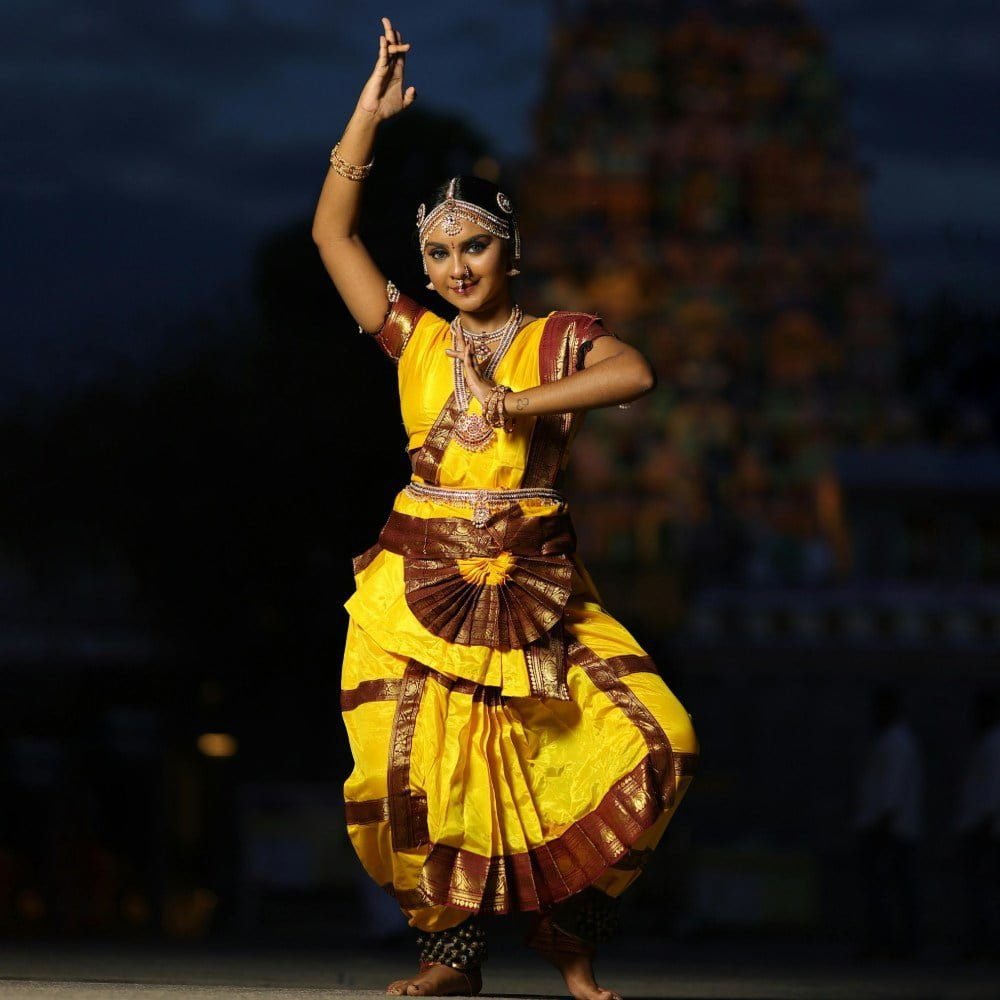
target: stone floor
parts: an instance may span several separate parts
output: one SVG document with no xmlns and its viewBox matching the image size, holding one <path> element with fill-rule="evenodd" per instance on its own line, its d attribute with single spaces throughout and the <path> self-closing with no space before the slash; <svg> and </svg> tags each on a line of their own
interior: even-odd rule
<svg viewBox="0 0 1000 1000">
<path fill-rule="evenodd" d="M 275 1000 L 382 996 L 386 982 L 406 972 L 398 954 L 321 954 L 288 950 L 149 948 L 18 945 L 0 945 L 0 999 L 116 1000 L 133 997 L 149 1000 L 252 998 Z M 738 947 L 701 945 L 694 956 L 680 958 L 650 941 L 648 947 L 634 947 L 630 958 L 616 957 L 599 966 L 599 979 L 631 1000 L 682 998 L 693 1000 L 907 1000 L 998 1000 L 1000 996 L 1000 965 L 993 963 L 963 963 L 945 958 L 918 962 L 858 962 L 791 948 L 755 956 Z M 483 996 L 502 998 L 551 998 L 563 996 L 559 976 L 529 954 L 494 955 L 488 966 Z"/>
</svg>

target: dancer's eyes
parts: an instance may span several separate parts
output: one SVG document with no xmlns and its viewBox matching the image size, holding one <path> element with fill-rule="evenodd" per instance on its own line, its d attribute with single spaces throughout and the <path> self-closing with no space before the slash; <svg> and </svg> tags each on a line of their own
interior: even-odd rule
<svg viewBox="0 0 1000 1000">
<path fill-rule="evenodd" d="M 467 252 L 471 252 L 475 254 L 479 254 L 489 247 L 489 240 L 473 239 L 464 248 Z M 442 247 L 435 247 L 427 249 L 427 254 L 432 260 L 439 261 L 448 257 L 448 251 Z"/>
</svg>

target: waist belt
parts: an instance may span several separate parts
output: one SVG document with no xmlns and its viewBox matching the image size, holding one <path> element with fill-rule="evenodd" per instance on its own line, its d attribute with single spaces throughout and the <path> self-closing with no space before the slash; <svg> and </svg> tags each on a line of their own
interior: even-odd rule
<svg viewBox="0 0 1000 1000">
<path fill-rule="evenodd" d="M 569 514 L 565 512 L 540 516 L 526 516 L 519 506 L 508 506 L 489 515 L 482 526 L 463 518 L 423 518 L 393 510 L 379 537 L 379 543 L 383 548 L 408 558 L 439 559 L 466 559 L 499 556 L 502 552 L 521 557 L 560 556 L 576 551 L 576 537 Z"/>
<path fill-rule="evenodd" d="M 560 504 L 565 504 L 565 497 L 555 489 L 541 488 L 495 489 L 466 489 L 442 487 L 419 483 L 409 483 L 404 491 L 418 499 L 431 499 L 447 505 L 471 508 L 473 523 L 477 526 L 483 526 L 496 510 L 518 505 L 520 501 L 537 501 Z"/>
</svg>

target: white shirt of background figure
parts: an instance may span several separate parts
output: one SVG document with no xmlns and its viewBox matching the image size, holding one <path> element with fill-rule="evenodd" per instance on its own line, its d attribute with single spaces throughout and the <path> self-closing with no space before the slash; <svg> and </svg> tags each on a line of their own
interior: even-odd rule
<svg viewBox="0 0 1000 1000">
<path fill-rule="evenodd" d="M 962 787 L 954 830 L 960 833 L 970 832 L 985 822 L 991 836 L 1000 839 L 1000 721 L 980 735 L 969 759 Z"/>
<path fill-rule="evenodd" d="M 875 827 L 886 816 L 890 817 L 889 831 L 896 837 L 911 841 L 920 837 L 923 831 L 923 766 L 921 753 L 913 730 L 901 719 L 897 719 L 881 731 L 872 748 L 861 780 L 858 806 L 853 825 L 856 832 Z"/>
</svg>

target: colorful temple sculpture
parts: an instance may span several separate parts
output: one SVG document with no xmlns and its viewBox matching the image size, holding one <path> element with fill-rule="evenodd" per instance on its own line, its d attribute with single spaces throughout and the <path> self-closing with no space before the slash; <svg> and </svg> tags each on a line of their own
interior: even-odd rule
<svg viewBox="0 0 1000 1000">
<path fill-rule="evenodd" d="M 786 0 L 702 3 L 593 0 L 585 5 L 561 5 L 536 121 L 535 148 L 520 177 L 527 271 L 536 282 L 529 297 L 542 309 L 576 308 L 599 313 L 610 328 L 648 353 L 661 377 L 658 391 L 629 408 L 593 412 L 577 442 L 570 490 L 589 559 L 630 570 L 636 614 L 676 620 L 690 588 L 722 581 L 749 585 L 830 583 L 851 573 L 852 549 L 832 453 L 837 445 L 878 443 L 896 396 L 896 337 L 880 259 L 870 234 L 864 198 L 865 176 L 856 156 L 824 37 L 800 4 Z M 652 577 L 656 601 L 644 600 Z"/>
</svg>

